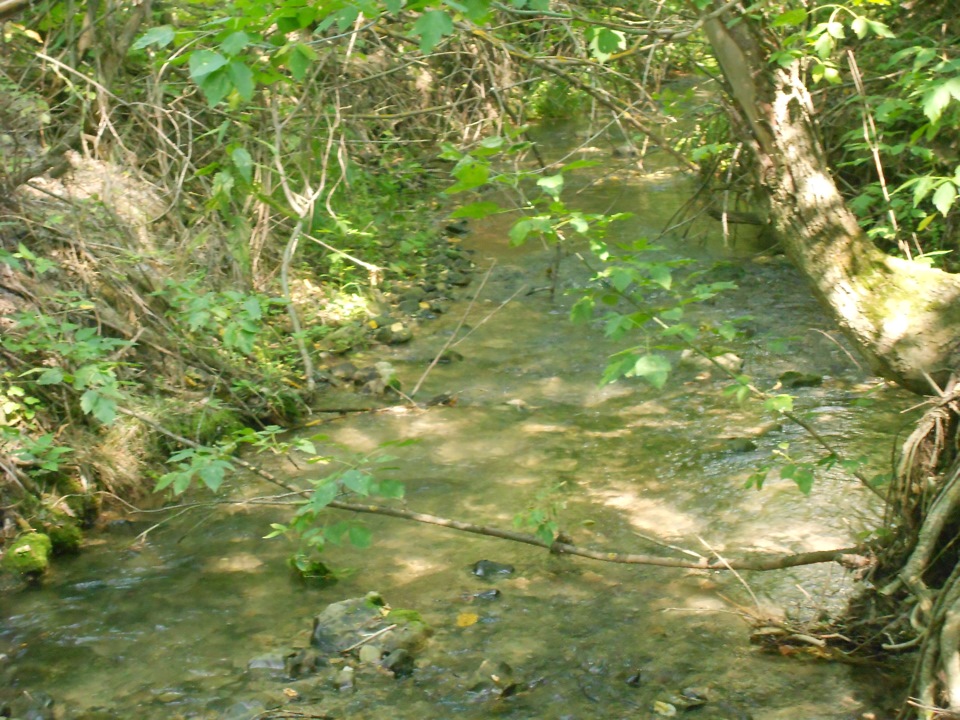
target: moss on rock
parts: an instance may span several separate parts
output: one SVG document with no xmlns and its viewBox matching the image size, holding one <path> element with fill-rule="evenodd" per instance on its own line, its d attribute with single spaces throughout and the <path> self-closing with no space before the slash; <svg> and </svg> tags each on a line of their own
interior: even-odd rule
<svg viewBox="0 0 960 720">
<path fill-rule="evenodd" d="M 46 530 L 51 542 L 53 555 L 75 554 L 79 552 L 83 537 L 81 529 L 75 524 L 69 522 L 65 522 L 60 524 L 52 525 Z"/>
<path fill-rule="evenodd" d="M 52 543 L 50 537 L 43 533 L 32 532 L 21 535 L 10 544 L 5 553 L 1 565 L 6 569 L 27 577 L 37 577 L 47 570 L 52 549 Z"/>
</svg>

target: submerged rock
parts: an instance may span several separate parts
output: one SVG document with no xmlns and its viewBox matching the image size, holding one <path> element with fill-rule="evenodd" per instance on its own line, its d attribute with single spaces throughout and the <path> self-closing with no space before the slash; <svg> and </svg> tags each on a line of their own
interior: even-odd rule
<svg viewBox="0 0 960 720">
<path fill-rule="evenodd" d="M 686 349 L 681 354 L 679 362 L 680 366 L 702 370 L 712 370 L 716 371 L 720 368 L 729 372 L 738 373 L 742 368 L 744 363 L 743 359 L 734 353 L 729 352 L 711 356 L 709 359 L 691 349 Z"/>
<path fill-rule="evenodd" d="M 504 577 L 512 575 L 515 571 L 514 566 L 487 560 L 480 560 L 472 566 L 471 573 L 479 577 L 490 578 Z"/>
<path fill-rule="evenodd" d="M 362 660 L 369 662 L 377 661 L 400 650 L 412 655 L 420 650 L 432 633 L 431 628 L 413 611 L 389 610 L 379 593 L 373 592 L 362 598 L 351 599 L 329 605 L 322 613 L 315 618 L 311 642 L 321 653 L 336 654 L 350 653 Z M 372 650 L 360 651 L 368 644 L 376 649 Z"/>
</svg>

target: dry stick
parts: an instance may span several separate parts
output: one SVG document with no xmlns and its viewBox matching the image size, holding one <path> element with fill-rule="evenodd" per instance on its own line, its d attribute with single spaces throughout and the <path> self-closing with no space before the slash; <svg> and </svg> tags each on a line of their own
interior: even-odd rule
<svg viewBox="0 0 960 720">
<path fill-rule="evenodd" d="M 715 556 L 718 562 L 722 563 L 724 567 L 731 571 L 735 577 L 743 586 L 753 601 L 758 617 L 762 614 L 760 603 L 757 597 L 749 585 L 735 569 L 729 566 L 728 561 L 706 541 L 702 537 L 696 538 Z"/>
<path fill-rule="evenodd" d="M 484 276 L 478 288 L 473 296 L 450 337 L 421 376 L 412 390 L 409 394 L 411 398 L 415 396 L 431 371 L 436 366 L 440 359 L 453 343 L 462 328 L 474 305 L 479 297 L 493 270 L 496 265 L 496 259 L 491 264 Z"/>
<path fill-rule="evenodd" d="M 587 549 L 565 542 L 545 542 L 532 535 L 392 507 L 337 501 L 331 501 L 327 507 L 345 511 L 391 517 L 447 528 L 478 535 L 502 539 L 543 548 L 555 554 L 573 555 L 603 562 L 712 570 L 743 570 L 766 571 L 827 562 L 847 562 L 853 556 L 862 556 L 868 549 L 864 546 L 783 555 L 758 553 L 737 559 L 727 558 L 713 562 L 704 556 L 695 561 L 649 555 Z M 311 496 L 311 491 L 297 488 L 286 483 L 267 471 L 240 458 L 232 458 L 235 463 L 267 481 L 291 493 L 307 498 Z M 117 411 L 146 423 L 162 434 L 187 446 L 200 449 L 200 444 L 171 432 L 148 417 L 129 409 L 118 407 Z"/>
</svg>

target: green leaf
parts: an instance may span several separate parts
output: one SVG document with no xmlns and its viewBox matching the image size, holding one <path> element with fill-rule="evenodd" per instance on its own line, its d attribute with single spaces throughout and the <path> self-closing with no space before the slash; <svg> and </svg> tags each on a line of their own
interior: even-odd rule
<svg viewBox="0 0 960 720">
<path fill-rule="evenodd" d="M 665 289 L 669 290 L 672 284 L 672 275 L 670 267 L 665 264 L 655 263 L 650 265 L 648 270 L 652 281 L 658 285 Z"/>
<path fill-rule="evenodd" d="M 230 155 L 231 159 L 239 174 L 248 184 L 252 182 L 252 178 L 253 158 L 245 148 L 239 147 L 233 150 Z"/>
<path fill-rule="evenodd" d="M 292 76 L 295 80 L 302 81 L 305 77 L 308 69 L 316 54 L 309 47 L 299 43 L 289 54 L 286 61 L 286 64 Z"/>
<path fill-rule="evenodd" d="M 112 423 L 116 416 L 116 410 L 117 404 L 115 400 L 105 395 L 98 389 L 88 389 L 81 397 L 81 408 L 84 413 L 92 415 L 103 424 L 108 424 Z"/>
<path fill-rule="evenodd" d="M 191 54 L 189 62 L 189 70 L 191 78 L 199 85 L 210 75 L 228 64 L 228 60 L 222 55 L 213 51 L 207 50 L 198 50 Z"/>
<path fill-rule="evenodd" d="M 228 55 L 235 55 L 243 50 L 250 43 L 250 36 L 246 33 L 242 31 L 238 31 L 230 34 L 220 43 L 220 49 Z"/>
<path fill-rule="evenodd" d="M 756 487 L 757 491 L 761 490 L 766 479 L 769 469 L 761 469 L 749 476 L 745 484 L 745 489 L 749 489 L 751 487 Z"/>
<path fill-rule="evenodd" d="M 793 398 L 791 395 L 781 394 L 766 399 L 763 406 L 768 410 L 779 412 L 789 412 L 793 410 Z"/>
<path fill-rule="evenodd" d="M 863 39 L 869 31 L 869 25 L 867 19 L 862 16 L 858 16 L 851 22 L 851 28 L 855 34 L 859 39 Z"/>
<path fill-rule="evenodd" d="M 372 538 L 371 532 L 365 527 L 358 525 L 350 525 L 348 532 L 348 536 L 351 544 L 359 549 L 363 549 L 370 546 Z"/>
<path fill-rule="evenodd" d="M 490 176 L 490 167 L 483 162 L 478 162 L 470 160 L 454 170 L 453 174 L 458 180 L 454 185 L 446 189 L 444 193 L 452 194 L 476 188 L 486 184 Z"/>
<path fill-rule="evenodd" d="M 198 83 L 198 85 L 206 98 L 208 103 L 211 108 L 217 105 L 234 87 L 229 75 L 229 71 L 221 69 L 203 77 Z"/>
<path fill-rule="evenodd" d="M 50 385 L 62 382 L 64 378 L 64 373 L 60 368 L 55 367 L 53 368 L 49 368 L 43 371 L 37 379 L 37 383 L 40 385 Z"/>
<path fill-rule="evenodd" d="M 206 463 L 199 469 L 197 474 L 206 487 L 215 493 L 222 484 L 224 480 L 226 470 L 233 468 L 227 461 L 216 459 Z"/>
<path fill-rule="evenodd" d="M 802 24 L 806 21 L 808 14 L 806 10 L 802 8 L 798 8 L 781 13 L 773 21 L 773 27 L 780 27 L 788 25 L 798 25 Z"/>
<path fill-rule="evenodd" d="M 564 179 L 562 174 L 555 175 L 539 178 L 536 185 L 557 201 L 562 191 L 564 183 Z"/>
<path fill-rule="evenodd" d="M 511 245 L 516 246 L 522 245 L 533 228 L 532 222 L 528 219 L 524 218 L 516 222 L 511 228 L 508 234 Z"/>
<path fill-rule="evenodd" d="M 792 478 L 801 492 L 805 495 L 809 495 L 812 489 L 814 482 L 814 472 L 807 466 L 798 466 L 795 471 Z"/>
<path fill-rule="evenodd" d="M 314 513 L 318 512 L 327 506 L 336 498 L 339 493 L 338 484 L 329 480 L 324 480 L 313 492 L 304 508 L 309 511 Z"/>
<path fill-rule="evenodd" d="M 370 494 L 371 484 L 373 479 L 370 474 L 356 469 L 349 469 L 342 473 L 340 477 L 340 482 L 345 488 L 362 496 L 366 496 Z"/>
<path fill-rule="evenodd" d="M 273 530 L 262 538 L 265 539 L 270 539 L 284 534 L 288 531 L 288 527 L 284 525 L 277 523 L 271 523 L 270 526 Z"/>
<path fill-rule="evenodd" d="M 922 103 L 923 111 L 931 123 L 937 123 L 940 119 L 944 110 L 952 99 L 960 101 L 960 77 L 956 77 L 937 84 L 925 94 Z"/>
<path fill-rule="evenodd" d="M 660 355 L 646 354 L 636 359 L 632 368 L 624 374 L 629 377 L 639 377 L 647 381 L 654 387 L 658 389 L 662 388 L 667 380 L 672 369 L 670 363 L 664 356 Z"/>
<path fill-rule="evenodd" d="M 155 46 L 161 48 L 166 46 L 173 42 L 175 35 L 173 28 L 169 24 L 152 28 L 145 33 L 131 45 L 130 51 L 136 51 L 151 46 Z"/>
<path fill-rule="evenodd" d="M 484 201 L 469 204 L 461 207 L 449 215 L 451 219 L 465 218 L 480 219 L 487 217 L 492 214 L 499 212 L 503 209 L 500 205 L 494 202 Z"/>
<path fill-rule="evenodd" d="M 933 204 L 944 217 L 946 217 L 954 203 L 957 195 L 957 190 L 955 185 L 950 180 L 940 185 L 933 197 Z"/>
<path fill-rule="evenodd" d="M 453 21 L 447 12 L 440 10 L 429 10 L 421 15 L 413 26 L 413 35 L 420 37 L 420 49 L 422 53 L 428 54 L 433 50 L 443 37 L 452 33 L 454 29 Z"/>
<path fill-rule="evenodd" d="M 258 320 L 262 318 L 262 310 L 260 302 L 257 297 L 249 297 L 242 303 L 242 308 L 249 319 Z M 259 329 L 257 325 L 252 329 Z"/>
<path fill-rule="evenodd" d="M 582 297 L 575 302 L 570 311 L 570 318 L 572 322 L 588 322 L 592 320 L 594 311 L 595 303 L 592 297 Z"/>
<path fill-rule="evenodd" d="M 247 101 L 251 100 L 254 94 L 255 86 L 253 71 L 242 61 L 235 59 L 230 62 L 227 72 L 228 77 L 234 88 L 243 100 Z"/>
<path fill-rule="evenodd" d="M 596 61 L 602 64 L 609 60 L 611 56 L 626 49 L 627 44 L 626 39 L 626 35 L 621 31 L 601 27 L 594 30 L 588 45 L 591 54 Z"/>
<path fill-rule="evenodd" d="M 376 483 L 375 492 L 378 496 L 389 499 L 400 499 L 404 497 L 405 493 L 405 484 L 399 481 L 387 479 Z"/>
</svg>

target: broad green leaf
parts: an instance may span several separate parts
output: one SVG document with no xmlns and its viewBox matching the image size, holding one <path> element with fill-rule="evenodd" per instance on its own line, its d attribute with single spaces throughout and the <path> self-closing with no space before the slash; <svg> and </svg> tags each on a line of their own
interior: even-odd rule
<svg viewBox="0 0 960 720">
<path fill-rule="evenodd" d="M 895 35 L 885 23 L 879 21 L 867 20 L 867 24 L 870 30 L 879 37 L 890 38 L 896 37 Z"/>
<path fill-rule="evenodd" d="M 457 182 L 453 185 L 445 190 L 445 193 L 452 194 L 477 188 L 487 183 L 490 176 L 490 171 L 489 166 L 482 162 L 468 161 L 453 171 L 453 175 L 457 178 Z"/>
<path fill-rule="evenodd" d="M 362 549 L 369 547 L 372 539 L 372 533 L 366 528 L 359 525 L 351 525 L 348 531 L 348 536 L 351 544 L 355 547 Z"/>
<path fill-rule="evenodd" d="M 937 123 L 940 119 L 944 110 L 952 99 L 960 101 L 960 77 L 956 77 L 937 84 L 925 94 L 922 103 L 923 111 L 931 123 Z"/>
<path fill-rule="evenodd" d="M 339 488 L 335 482 L 325 481 L 314 490 L 304 508 L 312 512 L 318 512 L 327 506 L 336 498 L 339 493 Z"/>
<path fill-rule="evenodd" d="M 253 71 L 243 62 L 235 59 L 230 62 L 227 73 L 230 81 L 234 88 L 243 100 L 248 101 L 252 99 L 254 94 L 255 86 Z"/>
<path fill-rule="evenodd" d="M 940 185 L 933 197 L 933 204 L 944 217 L 946 217 L 954 203 L 957 195 L 957 188 L 950 180 Z"/>
<path fill-rule="evenodd" d="M 237 147 L 231 153 L 231 159 L 239 174 L 248 184 L 252 182 L 252 177 L 253 161 L 249 151 L 241 147 Z"/>
<path fill-rule="evenodd" d="M 787 25 L 799 25 L 805 22 L 808 16 L 807 10 L 801 8 L 797 8 L 780 14 L 773 20 L 773 27 L 781 27 Z"/>
<path fill-rule="evenodd" d="M 518 246 L 524 243 L 532 228 L 532 222 L 528 219 L 521 219 L 512 226 L 508 234 L 511 245 Z"/>
<path fill-rule="evenodd" d="M 135 51 L 151 46 L 155 46 L 161 48 L 166 46 L 173 42 L 175 35 L 172 26 L 166 25 L 155 27 L 150 29 L 139 38 L 131 45 L 130 50 Z"/>
<path fill-rule="evenodd" d="M 845 35 L 843 24 L 840 22 L 833 21 L 826 23 L 826 31 L 833 37 L 837 39 L 843 39 Z"/>
<path fill-rule="evenodd" d="M 259 320 L 262 316 L 262 309 L 258 298 L 254 297 L 249 297 L 242 303 L 243 310 L 250 319 Z M 256 331 L 260 328 L 255 325 L 252 329 Z"/>
<path fill-rule="evenodd" d="M 49 368 L 43 371 L 37 379 L 37 383 L 40 385 L 50 385 L 62 382 L 64 378 L 64 373 L 60 368 L 55 367 L 53 368 Z"/>
<path fill-rule="evenodd" d="M 823 32 L 814 43 L 814 50 L 821 59 L 827 59 L 832 53 L 835 47 L 836 41 L 828 32 Z"/>
<path fill-rule="evenodd" d="M 402 499 L 405 494 L 405 485 L 401 481 L 386 479 L 376 483 L 375 492 L 380 497 L 391 499 Z"/>
<path fill-rule="evenodd" d="M 929 176 L 923 176 L 918 179 L 914 187 L 913 200 L 914 207 L 918 207 L 933 188 L 936 182 L 936 178 Z"/>
<path fill-rule="evenodd" d="M 582 297 L 575 302 L 570 311 L 570 318 L 572 322 L 588 322 L 592 320 L 594 311 L 595 304 L 593 299 L 589 297 Z"/>
<path fill-rule="evenodd" d="M 250 37 L 244 31 L 238 31 L 230 34 L 221 42 L 220 49 L 228 55 L 235 55 L 242 51 L 250 42 Z"/>
<path fill-rule="evenodd" d="M 670 290 L 672 283 L 672 275 L 670 267 L 665 264 L 653 263 L 648 269 L 651 280 L 658 285 L 665 289 Z"/>
<path fill-rule="evenodd" d="M 117 404 L 114 399 L 106 396 L 99 389 L 89 389 L 82 394 L 81 399 L 81 408 L 84 413 L 92 415 L 103 424 L 107 424 L 112 423 L 116 416 L 116 410 Z"/>
<path fill-rule="evenodd" d="M 555 199 L 558 199 L 562 191 L 564 183 L 564 179 L 562 174 L 557 174 L 539 178 L 536 185 L 545 191 L 548 194 Z"/>
<path fill-rule="evenodd" d="M 808 466 L 798 466 L 792 478 L 801 492 L 805 495 L 809 495 L 812 489 L 814 482 L 814 473 Z"/>
<path fill-rule="evenodd" d="M 867 19 L 862 16 L 858 16 L 851 22 L 851 28 L 857 37 L 861 39 L 865 37 L 869 31 L 869 25 Z"/>
<path fill-rule="evenodd" d="M 191 78 L 199 85 L 209 76 L 216 71 L 228 64 L 228 60 L 222 55 L 213 51 L 207 50 L 198 50 L 191 54 L 189 62 L 189 70 Z"/>
<path fill-rule="evenodd" d="M 368 473 L 355 469 L 349 469 L 342 473 L 340 477 L 340 483 L 347 489 L 360 495 L 365 496 L 369 495 L 373 478 Z"/>
<path fill-rule="evenodd" d="M 287 56 L 286 64 L 293 78 L 301 82 L 305 77 L 308 69 L 313 59 L 310 54 L 302 51 L 305 46 L 299 43 Z"/>
<path fill-rule="evenodd" d="M 454 29 L 453 20 L 447 12 L 440 10 L 429 10 L 421 15 L 414 24 L 412 33 L 420 38 L 420 49 L 422 53 L 427 54 L 433 50 L 443 37 L 452 33 Z"/>
<path fill-rule="evenodd" d="M 782 394 L 765 399 L 764 406 L 766 409 L 778 412 L 789 412 L 793 410 L 793 399 L 792 395 Z"/>
<path fill-rule="evenodd" d="M 495 213 L 499 212 L 503 209 L 499 204 L 488 201 L 483 201 L 464 205 L 449 215 L 451 219 L 467 218 L 476 219 L 481 219 Z"/>
<path fill-rule="evenodd" d="M 599 63 L 605 63 L 612 56 L 616 53 L 625 50 L 627 45 L 626 36 L 623 32 L 601 27 L 594 30 L 588 46 L 592 56 Z"/>
<path fill-rule="evenodd" d="M 629 377 L 639 377 L 647 381 L 654 387 L 658 389 L 662 388 L 668 378 L 672 368 L 668 360 L 661 355 L 646 354 L 636 359 L 633 366 L 626 374 Z"/>
<path fill-rule="evenodd" d="M 198 85 L 206 98 L 208 103 L 211 108 L 217 105 L 234 87 L 227 70 L 221 69 L 204 76 L 202 80 L 198 81 Z"/>
<path fill-rule="evenodd" d="M 198 471 L 198 476 L 205 486 L 213 492 L 216 492 L 222 484 L 224 480 L 226 470 L 231 468 L 230 464 L 221 460 L 213 460 L 208 463 L 203 465 Z"/>
</svg>

